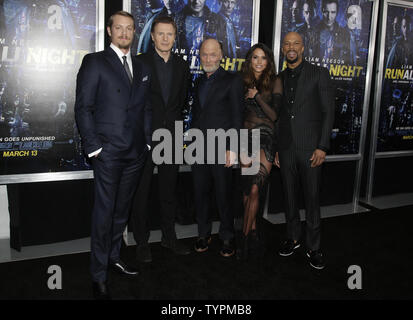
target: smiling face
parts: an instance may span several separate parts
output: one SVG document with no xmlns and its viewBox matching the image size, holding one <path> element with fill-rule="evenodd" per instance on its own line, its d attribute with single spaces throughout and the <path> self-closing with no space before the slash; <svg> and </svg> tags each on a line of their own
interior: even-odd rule
<svg viewBox="0 0 413 320">
<path fill-rule="evenodd" d="M 129 50 L 131 46 L 135 29 L 134 26 L 134 20 L 129 17 L 118 15 L 113 16 L 113 23 L 111 27 L 107 27 L 107 31 L 111 39 L 111 42 L 121 50 Z"/>
<path fill-rule="evenodd" d="M 284 55 L 286 58 L 288 64 L 293 65 L 297 65 L 301 63 L 303 56 L 304 51 L 304 47 L 302 38 L 298 33 L 294 32 L 289 32 L 285 37 L 282 44 L 282 51 Z"/>
<path fill-rule="evenodd" d="M 258 48 L 253 51 L 251 58 L 251 68 L 254 73 L 255 77 L 258 78 L 267 67 L 268 63 L 268 61 L 267 57 L 265 53 L 262 49 Z"/>
</svg>

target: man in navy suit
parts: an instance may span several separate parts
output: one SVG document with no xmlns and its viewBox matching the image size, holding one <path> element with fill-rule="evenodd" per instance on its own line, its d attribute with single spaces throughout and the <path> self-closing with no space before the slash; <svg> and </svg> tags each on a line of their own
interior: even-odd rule
<svg viewBox="0 0 413 320">
<path fill-rule="evenodd" d="M 127 224 L 130 207 L 135 189 L 140 179 L 141 173 L 151 142 L 151 111 L 149 93 L 151 76 L 149 68 L 131 56 L 130 50 L 135 30 L 133 16 L 121 10 L 110 17 L 107 28 L 111 41 L 110 47 L 103 51 L 85 55 L 77 77 L 75 112 L 76 119 L 85 152 L 92 162 L 95 186 L 95 201 L 92 216 L 91 247 L 91 264 L 90 269 L 93 282 L 93 290 L 95 298 L 102 299 L 110 298 L 107 286 L 107 273 L 108 267 L 122 274 L 133 276 L 138 274 L 136 270 L 124 264 L 120 259 L 120 250 L 123 232 Z"/>
</svg>

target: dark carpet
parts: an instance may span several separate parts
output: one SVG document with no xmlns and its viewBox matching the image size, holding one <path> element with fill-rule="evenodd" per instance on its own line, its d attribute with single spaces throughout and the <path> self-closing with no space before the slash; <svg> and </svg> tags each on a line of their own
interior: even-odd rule
<svg viewBox="0 0 413 320">
<path fill-rule="evenodd" d="M 157 243 L 151 244 L 153 263 L 139 266 L 141 274 L 134 280 L 128 279 L 116 274 L 110 274 L 109 286 L 114 299 L 163 300 L 253 300 L 328 299 L 335 300 L 370 299 L 413 299 L 413 246 L 412 242 L 413 206 L 385 210 L 375 210 L 370 212 L 323 219 L 322 224 L 322 244 L 327 266 L 324 270 L 318 271 L 310 267 L 305 256 L 305 250 L 303 246 L 291 257 L 280 257 L 276 253 L 285 234 L 285 225 L 273 225 L 267 222 L 262 224 L 262 230 L 266 251 L 262 257 L 254 257 L 247 261 L 240 261 L 234 258 L 226 259 L 219 256 L 220 242 L 215 234 L 209 251 L 203 254 L 193 253 L 188 256 L 176 257 Z M 92 299 L 91 286 L 89 275 L 89 253 L 84 253 L 0 264 L 0 299 Z M 50 275 L 47 271 L 50 265 L 59 265 L 62 270 L 62 290 L 50 290 L 46 284 Z M 352 265 L 360 266 L 362 273 L 362 289 L 349 290 L 347 283 L 350 276 L 347 269 Z M 122 250 L 123 261 L 134 264 L 135 246 L 130 246 Z M 195 239 L 183 239 L 185 243 L 192 246 Z"/>
</svg>

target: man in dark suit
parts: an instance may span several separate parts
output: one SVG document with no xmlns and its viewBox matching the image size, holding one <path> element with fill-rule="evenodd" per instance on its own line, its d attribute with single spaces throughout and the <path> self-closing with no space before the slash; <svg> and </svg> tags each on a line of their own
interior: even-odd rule
<svg viewBox="0 0 413 320">
<path fill-rule="evenodd" d="M 177 33 L 176 24 L 170 16 L 159 16 L 153 21 L 151 35 L 155 50 L 138 56 L 138 60 L 150 67 L 152 71 L 151 92 L 150 96 L 153 113 L 152 118 L 152 129 L 156 130 L 161 128 L 169 130 L 174 138 L 175 121 L 182 121 L 182 113 L 186 100 L 188 86 L 191 79 L 187 62 L 171 52 Z M 177 240 L 175 231 L 176 199 L 175 194 L 177 183 L 179 164 L 158 164 L 158 184 L 160 207 L 162 237 L 161 246 L 171 249 L 176 254 L 185 255 L 190 253 L 190 249 Z M 152 258 L 148 243 L 149 231 L 147 227 L 148 213 L 147 207 L 154 164 L 151 157 L 148 157 L 137 193 L 139 207 L 134 210 L 132 217 L 135 241 L 137 242 L 137 259 L 141 262 L 150 262 Z M 183 136 L 176 142 L 182 149 Z"/>
<path fill-rule="evenodd" d="M 85 152 L 91 160 L 94 174 L 95 190 L 95 201 L 92 216 L 91 247 L 91 263 L 90 270 L 92 275 L 94 296 L 99 299 L 110 298 L 107 286 L 107 272 L 108 266 L 120 273 L 131 276 L 137 276 L 137 271 L 123 263 L 120 259 L 121 238 L 126 226 L 133 195 L 141 175 L 141 172 L 151 144 L 151 110 L 149 96 L 151 74 L 149 68 L 131 56 L 130 49 L 134 33 L 134 19 L 128 12 L 119 11 L 109 18 L 107 30 L 112 42 L 110 47 L 103 51 L 85 55 L 77 77 L 75 115 Z"/>
<path fill-rule="evenodd" d="M 287 62 L 287 69 L 280 74 L 283 80 L 284 100 L 282 105 L 278 111 L 279 116 L 277 133 L 278 137 L 278 151 L 276 155 L 275 163 L 281 170 L 285 199 L 285 205 L 287 225 L 287 239 L 284 243 L 279 253 L 282 256 L 289 256 L 300 246 L 301 226 L 298 203 L 298 189 L 301 181 L 304 195 L 306 212 L 306 238 L 307 254 L 311 266 L 317 269 L 324 269 L 323 257 L 320 248 L 320 217 L 319 192 L 321 165 L 324 161 L 330 145 L 330 139 L 334 116 L 334 104 L 335 92 L 327 69 L 315 66 L 303 60 L 304 45 L 301 36 L 295 32 L 290 32 L 285 37 L 282 43 L 282 50 Z"/>
<path fill-rule="evenodd" d="M 207 140 L 207 129 L 222 129 L 226 131 L 234 128 L 238 134 L 241 128 L 244 102 L 243 84 L 241 78 L 222 69 L 220 63 L 223 56 L 222 45 L 215 39 L 207 39 L 201 44 L 200 53 L 200 58 L 204 74 L 198 78 L 195 87 L 195 96 L 193 110 L 193 120 L 192 127 L 202 131 L 205 143 Z M 234 215 L 231 209 L 232 188 L 231 181 L 232 169 L 236 156 L 236 150 L 228 142 L 225 149 L 215 148 L 215 155 L 225 158 L 225 164 L 219 164 L 215 157 L 215 164 L 205 163 L 206 158 L 211 154 L 210 146 L 204 151 L 205 159 L 199 163 L 195 163 L 192 167 L 196 213 L 199 237 L 195 245 L 195 251 L 205 253 L 211 240 L 211 225 L 209 213 L 209 193 L 213 183 L 215 190 L 215 195 L 220 218 L 219 236 L 223 243 L 220 254 L 225 257 L 231 257 L 234 253 Z"/>
</svg>

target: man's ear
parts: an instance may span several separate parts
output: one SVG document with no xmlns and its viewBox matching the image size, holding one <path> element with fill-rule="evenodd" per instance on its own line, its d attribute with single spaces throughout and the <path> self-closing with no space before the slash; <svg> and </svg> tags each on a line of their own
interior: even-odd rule
<svg viewBox="0 0 413 320">
<path fill-rule="evenodd" d="M 111 30 L 109 26 L 108 25 L 107 30 L 109 37 L 111 37 Z"/>
</svg>

